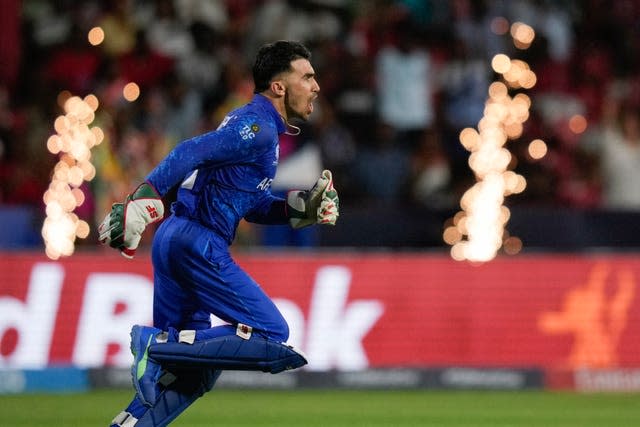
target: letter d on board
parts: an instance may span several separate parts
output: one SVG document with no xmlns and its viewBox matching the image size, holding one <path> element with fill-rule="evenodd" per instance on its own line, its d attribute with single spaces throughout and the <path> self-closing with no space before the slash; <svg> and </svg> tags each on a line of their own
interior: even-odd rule
<svg viewBox="0 0 640 427">
<path fill-rule="evenodd" d="M 64 271 L 62 267 L 54 263 L 38 263 L 33 266 L 25 300 L 24 302 L 12 297 L 0 297 L 0 341 L 13 329 L 17 334 L 17 341 L 8 354 L 0 354 L 0 367 L 25 368 L 41 368 L 47 365 L 56 317 L 58 311 L 61 289 L 64 277 Z"/>
</svg>

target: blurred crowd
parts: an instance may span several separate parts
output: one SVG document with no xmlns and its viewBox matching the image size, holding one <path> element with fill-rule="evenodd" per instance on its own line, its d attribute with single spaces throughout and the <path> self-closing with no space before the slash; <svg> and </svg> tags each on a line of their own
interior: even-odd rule
<svg viewBox="0 0 640 427">
<path fill-rule="evenodd" d="M 281 142 L 281 170 L 273 191 L 309 184 L 311 171 L 331 168 L 345 204 L 369 203 L 451 210 L 474 179 L 458 137 L 464 127 L 476 127 L 483 114 L 489 84 L 499 78 L 491 69 L 491 58 L 499 52 L 526 61 L 537 75 L 537 84 L 527 92 L 533 103 L 521 137 L 507 143 L 514 156 L 511 168 L 526 177 L 527 189 L 507 203 L 584 208 L 640 210 L 640 24 L 640 1 L 568 0 L 124 0 L 8 0 L 3 3 L 0 55 L 0 204 L 41 205 L 56 159 L 45 147 L 65 96 L 95 94 L 100 102 L 93 125 L 102 127 L 106 140 L 92 151 L 97 177 L 84 185 L 86 202 L 75 212 L 94 225 L 115 201 L 121 201 L 172 147 L 189 137 L 215 128 L 229 110 L 252 98 L 251 60 L 260 44 L 279 39 L 297 39 L 309 45 L 322 92 L 315 112 L 299 136 L 284 136 Z M 535 39 L 528 49 L 518 49 L 503 25 L 521 20 L 535 29 Z M 530 141 L 540 137 L 548 146 L 547 156 L 534 161 L 526 150 Z M 140 85 L 140 97 L 131 103 L 123 98 L 122 89 L 128 81 Z M 87 42 L 87 32 L 98 25 L 105 31 L 104 43 L 94 46 Z M 586 119 L 586 126 L 576 122 L 576 117 Z"/>
</svg>

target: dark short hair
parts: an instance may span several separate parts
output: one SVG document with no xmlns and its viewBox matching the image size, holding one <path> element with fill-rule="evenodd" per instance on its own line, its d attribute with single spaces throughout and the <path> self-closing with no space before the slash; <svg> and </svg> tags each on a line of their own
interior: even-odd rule
<svg viewBox="0 0 640 427">
<path fill-rule="evenodd" d="M 305 59 L 310 60 L 311 56 L 311 52 L 303 44 L 293 41 L 276 41 L 276 42 L 265 44 L 259 50 L 256 56 L 252 71 L 255 88 L 253 93 L 259 93 L 268 89 L 272 79 L 277 75 L 291 69 L 291 62 L 298 59 Z"/>
</svg>

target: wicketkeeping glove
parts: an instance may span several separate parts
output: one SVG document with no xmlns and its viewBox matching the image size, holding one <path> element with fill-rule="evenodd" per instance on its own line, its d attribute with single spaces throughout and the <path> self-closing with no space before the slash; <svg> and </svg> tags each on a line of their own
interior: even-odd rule
<svg viewBox="0 0 640 427">
<path fill-rule="evenodd" d="M 339 197 L 333 185 L 333 181 L 331 171 L 324 170 L 321 176 L 311 190 L 293 190 L 288 192 L 287 199 L 289 222 L 293 228 L 300 228 L 315 224 L 324 224 L 335 225 L 339 214 Z"/>
<path fill-rule="evenodd" d="M 103 243 L 120 250 L 121 254 L 128 258 L 133 258 L 146 226 L 162 219 L 164 214 L 164 206 L 160 197 L 150 184 L 143 183 L 121 203 L 115 203 L 98 228 L 99 240 Z"/>
</svg>

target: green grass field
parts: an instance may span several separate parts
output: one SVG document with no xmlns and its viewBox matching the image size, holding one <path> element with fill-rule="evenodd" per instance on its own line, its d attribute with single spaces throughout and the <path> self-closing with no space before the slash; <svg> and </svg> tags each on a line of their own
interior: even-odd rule
<svg viewBox="0 0 640 427">
<path fill-rule="evenodd" d="M 640 394 L 592 394 L 532 392 L 391 391 L 317 390 L 281 391 L 263 391 L 215 390 L 198 401 L 171 425 L 187 427 L 213 426 L 274 427 L 300 427 L 329 426 L 333 427 L 478 426 L 514 426 L 549 427 L 553 426 L 598 427 L 611 427 L 640 426 Z M 130 392 L 109 390 L 78 394 L 43 395 L 37 394 L 0 396 L 0 425 L 8 427 L 27 427 L 59 426 L 68 427 L 107 426 L 112 417 L 128 402 Z"/>
</svg>

